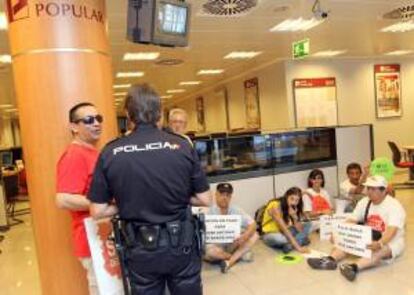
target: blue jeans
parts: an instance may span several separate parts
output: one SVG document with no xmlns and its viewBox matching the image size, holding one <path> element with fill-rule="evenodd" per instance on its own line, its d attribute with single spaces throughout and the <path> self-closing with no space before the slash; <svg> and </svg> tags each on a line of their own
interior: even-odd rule
<svg viewBox="0 0 414 295">
<path fill-rule="evenodd" d="M 281 248 L 285 245 L 290 243 L 286 236 L 280 232 L 276 233 L 271 233 L 265 234 L 262 238 L 265 244 L 271 247 Z M 311 222 L 306 222 L 304 223 L 303 224 L 303 231 L 299 231 L 293 226 L 289 226 L 289 230 L 300 246 L 302 246 L 308 244 L 309 242 L 308 236 L 310 232 L 312 227 Z"/>
</svg>

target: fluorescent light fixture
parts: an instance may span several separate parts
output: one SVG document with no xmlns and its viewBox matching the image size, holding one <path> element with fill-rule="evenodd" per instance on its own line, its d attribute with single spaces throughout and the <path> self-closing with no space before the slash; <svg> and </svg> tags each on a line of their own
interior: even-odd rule
<svg viewBox="0 0 414 295">
<path fill-rule="evenodd" d="M 197 74 L 198 75 L 217 75 L 222 73 L 225 71 L 222 69 L 202 69 L 204 70 L 199 70 Z"/>
<path fill-rule="evenodd" d="M 124 61 L 143 60 L 154 60 L 158 58 L 160 54 L 159 52 L 139 52 L 137 53 L 125 53 L 123 59 Z"/>
<path fill-rule="evenodd" d="M 0 12 L 0 30 L 7 30 L 8 26 L 7 17 L 6 19 L 6 14 L 4 12 Z"/>
<path fill-rule="evenodd" d="M 173 97 L 173 95 L 163 95 L 165 96 L 160 96 L 161 99 L 169 99 Z"/>
<path fill-rule="evenodd" d="M 0 63 L 11 63 L 12 61 L 12 59 L 10 55 L 0 55 Z"/>
<path fill-rule="evenodd" d="M 253 58 L 261 54 L 263 52 L 257 51 L 235 51 L 228 54 L 223 58 L 226 59 L 248 59 Z"/>
<path fill-rule="evenodd" d="M 3 111 L 5 112 L 17 112 L 18 111 L 17 108 L 11 108 L 13 109 L 7 109 Z"/>
<path fill-rule="evenodd" d="M 410 20 L 409 21 L 405 21 L 399 22 L 389 26 L 385 27 L 380 30 L 382 32 L 390 32 L 394 33 L 403 32 L 409 31 L 414 29 L 414 21 Z"/>
<path fill-rule="evenodd" d="M 114 93 L 114 96 L 126 96 L 127 94 L 127 92 L 117 92 L 119 93 Z"/>
<path fill-rule="evenodd" d="M 185 86 L 198 85 L 202 83 L 201 81 L 182 81 L 184 82 L 180 82 L 179 85 Z"/>
<path fill-rule="evenodd" d="M 186 91 L 185 89 L 172 89 L 165 91 L 170 94 L 178 93 L 182 93 Z"/>
<path fill-rule="evenodd" d="M 384 54 L 387 55 L 393 56 L 400 55 L 405 55 L 414 53 L 414 51 L 412 50 L 394 50 L 396 51 L 392 51 Z"/>
<path fill-rule="evenodd" d="M 313 54 L 314 57 L 331 57 L 343 54 L 347 52 L 347 50 L 328 50 L 324 51 L 320 51 Z"/>
<path fill-rule="evenodd" d="M 144 76 L 144 72 L 118 72 L 116 75 L 117 78 L 127 78 L 142 77 Z"/>
<path fill-rule="evenodd" d="M 0 109 L 10 108 L 14 106 L 11 104 L 0 104 Z"/>
<path fill-rule="evenodd" d="M 112 86 L 114 87 L 112 88 L 116 89 L 127 88 L 131 87 L 131 84 L 117 84 Z"/>
<path fill-rule="evenodd" d="M 270 31 L 273 32 L 289 32 L 302 31 L 306 31 L 320 24 L 325 21 L 322 19 L 318 19 L 314 18 L 308 19 L 304 19 L 301 17 L 297 19 L 288 19 L 271 28 Z"/>
</svg>

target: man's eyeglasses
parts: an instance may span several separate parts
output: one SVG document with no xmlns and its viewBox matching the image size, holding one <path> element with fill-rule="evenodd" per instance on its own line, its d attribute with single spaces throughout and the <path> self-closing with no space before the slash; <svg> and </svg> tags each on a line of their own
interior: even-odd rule
<svg viewBox="0 0 414 295">
<path fill-rule="evenodd" d="M 74 123 L 78 123 L 81 122 L 87 125 L 89 125 L 94 124 L 95 120 L 99 123 L 102 123 L 103 121 L 103 116 L 98 114 L 99 115 L 93 116 L 86 116 L 82 118 L 75 120 Z"/>
</svg>

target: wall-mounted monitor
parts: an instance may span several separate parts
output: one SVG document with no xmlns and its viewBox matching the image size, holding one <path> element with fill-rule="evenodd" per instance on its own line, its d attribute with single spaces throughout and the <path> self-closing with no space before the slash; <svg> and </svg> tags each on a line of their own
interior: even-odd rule
<svg viewBox="0 0 414 295">
<path fill-rule="evenodd" d="M 135 43 L 139 43 L 152 44 L 164 46 L 179 46 L 183 47 L 188 45 L 190 10 L 190 5 L 182 0 L 128 0 L 127 32 L 127 39 Z"/>
</svg>

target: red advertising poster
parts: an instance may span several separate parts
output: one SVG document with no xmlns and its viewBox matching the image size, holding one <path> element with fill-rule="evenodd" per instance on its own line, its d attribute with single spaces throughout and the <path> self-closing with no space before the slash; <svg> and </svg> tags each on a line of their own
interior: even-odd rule
<svg viewBox="0 0 414 295">
<path fill-rule="evenodd" d="M 401 98 L 400 66 L 401 65 L 395 64 L 389 65 L 374 65 L 375 90 L 375 94 L 376 110 L 377 118 L 397 117 L 402 115 Z"/>
<path fill-rule="evenodd" d="M 246 119 L 246 129 L 259 129 L 261 120 L 260 115 L 259 93 L 258 84 L 258 79 L 256 78 L 244 81 L 245 95 Z"/>
<path fill-rule="evenodd" d="M 312 127 L 333 126 L 338 124 L 337 115 L 336 83 L 335 77 L 327 77 L 325 78 L 315 78 L 297 79 L 293 80 L 293 87 L 295 107 L 296 127 Z"/>
</svg>

